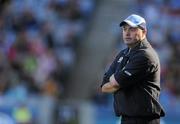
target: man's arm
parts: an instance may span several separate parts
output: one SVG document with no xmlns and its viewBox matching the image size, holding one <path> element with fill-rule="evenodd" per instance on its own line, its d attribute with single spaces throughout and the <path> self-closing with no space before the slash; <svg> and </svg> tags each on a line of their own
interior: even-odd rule
<svg viewBox="0 0 180 124">
<path fill-rule="evenodd" d="M 120 88 L 116 85 L 118 84 L 113 83 L 112 80 L 112 74 L 113 76 L 116 70 L 116 64 L 120 57 L 121 55 L 122 57 L 123 51 L 119 53 L 116 57 L 112 64 L 110 66 L 108 70 L 104 75 L 103 80 L 101 86 L 101 88 L 102 92 L 111 93 L 116 91 Z"/>
<path fill-rule="evenodd" d="M 135 86 L 138 84 L 136 83 L 141 83 L 141 81 L 145 78 L 147 74 L 150 74 L 149 69 L 150 71 L 152 66 L 154 68 L 153 64 L 154 62 L 152 58 L 149 58 L 153 55 L 148 55 L 150 54 L 144 51 L 140 51 L 133 55 L 132 58 L 128 60 L 130 61 L 122 68 L 124 69 L 119 70 L 117 69 L 114 74 L 114 77 L 115 79 L 121 87 L 123 89 L 125 89 L 129 87 Z"/>
<path fill-rule="evenodd" d="M 119 84 L 117 82 L 114 77 L 114 73 L 110 78 L 109 82 L 104 84 L 101 89 L 102 91 L 103 92 L 108 93 L 112 93 L 116 91 L 120 88 Z"/>
</svg>

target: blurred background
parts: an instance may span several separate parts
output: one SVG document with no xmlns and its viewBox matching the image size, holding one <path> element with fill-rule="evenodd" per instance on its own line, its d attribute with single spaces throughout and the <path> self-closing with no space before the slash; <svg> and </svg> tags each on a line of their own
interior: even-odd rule
<svg viewBox="0 0 180 124">
<path fill-rule="evenodd" d="M 161 61 L 161 84 L 162 90 L 160 100 L 166 112 L 166 117 L 162 119 L 161 124 L 180 124 L 180 29 L 180 0 L 0 0 L 0 124 L 118 124 L 119 120 L 114 114 L 112 104 L 112 95 L 108 94 L 102 94 L 99 89 L 102 79 L 103 74 L 119 51 L 126 47 L 123 43 L 121 31 L 119 24 L 122 20 L 132 13 L 141 15 L 145 17 L 148 25 L 148 39 L 157 51 Z"/>
</svg>

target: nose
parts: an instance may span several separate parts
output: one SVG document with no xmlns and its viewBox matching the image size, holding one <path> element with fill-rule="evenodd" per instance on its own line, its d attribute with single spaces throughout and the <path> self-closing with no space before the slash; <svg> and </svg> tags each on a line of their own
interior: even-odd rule
<svg viewBox="0 0 180 124">
<path fill-rule="evenodd" d="M 130 31 L 128 30 L 125 32 L 126 36 L 130 36 Z"/>
</svg>

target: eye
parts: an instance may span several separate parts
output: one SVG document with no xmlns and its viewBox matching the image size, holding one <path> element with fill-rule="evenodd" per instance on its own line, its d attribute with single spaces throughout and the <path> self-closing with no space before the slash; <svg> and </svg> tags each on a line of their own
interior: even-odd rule
<svg viewBox="0 0 180 124">
<path fill-rule="evenodd" d="M 123 31 L 127 31 L 128 28 L 127 27 L 123 27 Z"/>
<path fill-rule="evenodd" d="M 137 28 L 135 28 L 131 27 L 130 30 L 131 31 L 133 32 L 137 30 Z"/>
</svg>

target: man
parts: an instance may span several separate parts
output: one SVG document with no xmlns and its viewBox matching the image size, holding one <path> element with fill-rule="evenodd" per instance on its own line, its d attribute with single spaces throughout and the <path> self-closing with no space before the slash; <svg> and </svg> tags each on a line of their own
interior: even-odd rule
<svg viewBox="0 0 180 124">
<path fill-rule="evenodd" d="M 120 23 L 120 27 L 122 27 L 123 33 L 123 38 L 124 42 L 128 47 L 120 52 L 116 57 L 109 69 L 104 75 L 101 87 L 103 93 L 114 93 L 114 108 L 116 116 L 122 116 L 121 123 L 124 124 L 160 124 L 160 117 L 165 115 L 165 114 L 159 102 L 160 88 L 160 66 L 159 59 L 156 53 L 149 43 L 146 38 L 147 30 L 146 26 L 146 22 L 144 18 L 138 15 L 133 14 L 128 17 Z"/>
</svg>

